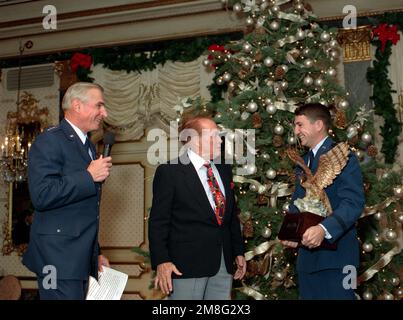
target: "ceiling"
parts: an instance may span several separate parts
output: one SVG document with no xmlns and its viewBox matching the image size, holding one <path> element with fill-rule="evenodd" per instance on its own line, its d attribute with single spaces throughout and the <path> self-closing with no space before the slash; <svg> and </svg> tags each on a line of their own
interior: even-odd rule
<svg viewBox="0 0 403 320">
<path fill-rule="evenodd" d="M 231 11 L 225 10 L 221 0 L 99 0 L 55 0 L 51 2 L 56 13 L 56 29 L 45 29 L 43 25 L 44 20 L 49 21 L 45 16 L 51 12 L 43 9 L 50 2 L 42 0 L 0 0 L 0 58 L 14 57 L 18 55 L 20 40 L 23 44 L 30 39 L 33 43 L 33 48 L 24 51 L 24 55 L 34 55 L 88 47 L 117 45 L 121 44 L 138 43 L 213 34 L 226 33 L 242 29 L 244 23 Z M 370 15 L 392 10 L 403 10 L 403 0 L 310 0 L 314 12 L 320 19 L 327 20 L 343 17 L 343 6 L 348 5 L 354 5 L 359 15 Z"/>
</svg>

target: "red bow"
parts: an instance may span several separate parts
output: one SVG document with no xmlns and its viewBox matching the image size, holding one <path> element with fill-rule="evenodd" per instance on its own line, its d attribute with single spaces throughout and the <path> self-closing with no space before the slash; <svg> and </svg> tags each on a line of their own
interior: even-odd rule
<svg viewBox="0 0 403 320">
<path fill-rule="evenodd" d="M 89 55 L 81 53 L 74 53 L 70 61 L 70 67 L 73 72 L 76 72 L 79 66 L 86 69 L 90 69 L 90 68 L 92 64 L 92 57 Z"/>
<path fill-rule="evenodd" d="M 211 51 L 212 53 L 217 52 L 221 52 L 226 53 L 229 51 L 227 50 L 226 50 L 224 46 L 222 46 L 215 44 L 213 44 L 208 47 L 208 51 Z M 214 58 L 214 57 L 211 53 L 208 57 L 209 60 L 213 60 Z"/>
<path fill-rule="evenodd" d="M 400 40 L 400 36 L 397 31 L 397 25 L 394 25 L 390 27 L 385 23 L 384 23 L 373 29 L 374 36 L 378 37 L 381 43 L 381 52 L 385 52 L 384 51 L 387 41 L 391 41 L 393 45 L 396 45 L 399 40 Z"/>
<path fill-rule="evenodd" d="M 231 181 L 230 184 L 230 189 L 234 189 L 235 185 L 233 181 Z"/>
</svg>

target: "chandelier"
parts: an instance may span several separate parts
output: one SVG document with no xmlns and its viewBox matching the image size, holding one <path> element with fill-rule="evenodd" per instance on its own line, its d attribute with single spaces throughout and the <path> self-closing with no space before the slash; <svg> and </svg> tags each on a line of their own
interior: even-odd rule
<svg viewBox="0 0 403 320">
<path fill-rule="evenodd" d="M 19 62 L 18 77 L 17 106 L 17 112 L 7 112 L 6 132 L 4 140 L 1 144 L 1 149 L 0 168 L 3 181 L 7 183 L 22 182 L 27 179 L 28 152 L 35 137 L 38 134 L 47 126 L 48 108 L 39 108 L 39 101 L 30 93 L 24 91 L 20 98 L 21 76 L 21 58 Z M 20 45 L 20 59 L 23 52 L 24 48 L 30 46 L 29 41 L 23 46 Z"/>
</svg>

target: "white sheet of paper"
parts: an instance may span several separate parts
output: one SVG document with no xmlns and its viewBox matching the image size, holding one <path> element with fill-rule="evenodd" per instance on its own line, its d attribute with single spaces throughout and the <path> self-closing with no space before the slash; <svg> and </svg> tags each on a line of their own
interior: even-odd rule
<svg viewBox="0 0 403 320">
<path fill-rule="evenodd" d="M 86 300 L 120 300 L 128 279 L 128 275 L 119 271 L 103 266 L 103 271 L 98 273 L 98 282 L 94 278 L 90 276 L 89 279 L 89 287 L 87 295 Z"/>
</svg>

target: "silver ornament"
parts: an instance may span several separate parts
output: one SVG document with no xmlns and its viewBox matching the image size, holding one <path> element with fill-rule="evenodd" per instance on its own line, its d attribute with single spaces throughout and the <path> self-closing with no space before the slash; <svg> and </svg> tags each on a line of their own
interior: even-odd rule
<svg viewBox="0 0 403 320">
<path fill-rule="evenodd" d="M 246 18 L 245 23 L 250 26 L 254 24 L 254 19 L 253 18 L 249 16 L 249 17 Z"/>
<path fill-rule="evenodd" d="M 328 42 L 329 47 L 333 48 L 337 48 L 338 47 L 338 43 L 337 40 L 331 39 L 333 40 L 330 40 L 329 44 Z"/>
<path fill-rule="evenodd" d="M 363 142 L 367 144 L 371 142 L 372 140 L 372 136 L 367 132 L 366 132 L 362 134 L 361 139 Z"/>
<path fill-rule="evenodd" d="M 280 25 L 278 21 L 275 20 L 273 21 L 269 24 L 269 28 L 274 31 L 277 31 L 280 27 Z"/>
<path fill-rule="evenodd" d="M 264 60 L 264 65 L 268 67 L 271 67 L 272 66 L 274 62 L 272 58 L 270 57 L 266 57 Z"/>
<path fill-rule="evenodd" d="M 397 277 L 393 277 L 390 281 L 393 286 L 399 286 L 400 284 L 400 279 Z"/>
<path fill-rule="evenodd" d="M 288 87 L 288 82 L 286 81 L 282 81 L 280 84 L 280 86 L 282 90 L 286 90 Z"/>
<path fill-rule="evenodd" d="M 306 76 L 303 81 L 304 85 L 308 86 L 312 85 L 314 80 L 313 79 L 312 77 L 308 76 Z"/>
<path fill-rule="evenodd" d="M 243 50 L 247 53 L 251 52 L 252 50 L 252 45 L 247 42 L 243 44 Z"/>
<path fill-rule="evenodd" d="M 281 271 L 277 272 L 274 274 L 274 278 L 279 281 L 282 281 L 285 277 L 285 273 L 283 272 L 279 272 Z"/>
<path fill-rule="evenodd" d="M 397 197 L 401 198 L 403 195 L 403 187 L 401 186 L 397 186 L 399 187 L 395 187 L 393 188 L 394 192 L 394 195 Z"/>
<path fill-rule="evenodd" d="M 262 237 L 266 238 L 267 239 L 268 237 L 269 239 L 272 233 L 271 229 L 267 227 L 264 227 L 262 230 L 262 234 L 261 232 Z"/>
<path fill-rule="evenodd" d="M 237 86 L 235 82 L 234 81 L 230 81 L 232 82 L 229 82 L 228 87 L 231 91 L 232 90 L 236 89 Z"/>
<path fill-rule="evenodd" d="M 273 104 L 269 104 L 266 108 L 267 113 L 271 115 L 275 114 L 277 110 L 276 106 Z"/>
<path fill-rule="evenodd" d="M 398 215 L 397 220 L 398 222 L 403 223 L 403 214 L 399 214 L 401 215 Z"/>
<path fill-rule="evenodd" d="M 282 209 L 283 211 L 288 212 L 290 207 L 290 204 L 286 202 L 286 203 L 283 204 Z"/>
<path fill-rule="evenodd" d="M 328 42 L 331 38 L 330 34 L 328 32 L 324 31 L 325 32 L 322 32 L 320 36 L 320 40 L 323 42 Z"/>
<path fill-rule="evenodd" d="M 366 300 L 372 300 L 373 298 L 373 293 L 372 295 L 371 291 L 368 290 L 364 292 L 363 295 L 363 299 Z"/>
<path fill-rule="evenodd" d="M 247 110 L 252 113 L 257 111 L 258 107 L 257 103 L 253 101 L 252 101 L 250 102 L 249 102 L 247 106 Z"/>
<path fill-rule="evenodd" d="M 354 137 L 358 134 L 358 132 L 357 128 L 353 125 L 352 125 L 347 128 L 347 137 L 348 139 L 352 139 Z"/>
<path fill-rule="evenodd" d="M 261 156 L 263 159 L 268 160 L 270 159 L 270 155 L 266 153 L 263 153 Z"/>
<path fill-rule="evenodd" d="M 274 128 L 274 133 L 278 135 L 282 135 L 284 132 L 284 128 L 281 124 L 277 124 Z"/>
<path fill-rule="evenodd" d="M 374 241 L 377 245 L 378 244 L 381 242 L 381 239 L 378 235 L 374 237 Z"/>
<path fill-rule="evenodd" d="M 302 12 L 300 11 L 304 11 L 304 5 L 300 3 L 299 3 L 295 5 L 295 8 L 296 10 Z"/>
<path fill-rule="evenodd" d="M 311 59 L 305 59 L 304 62 L 303 61 L 305 67 L 309 68 L 313 66 L 313 60 Z"/>
<path fill-rule="evenodd" d="M 304 39 L 306 35 L 304 30 L 300 29 L 298 29 L 296 35 L 295 34 L 296 39 L 300 41 Z"/>
<path fill-rule="evenodd" d="M 204 67 L 209 67 L 211 64 L 209 59 L 204 59 L 202 63 Z"/>
<path fill-rule="evenodd" d="M 339 54 L 340 53 L 336 50 L 333 49 L 329 51 L 329 56 L 334 59 L 338 58 Z"/>
<path fill-rule="evenodd" d="M 355 151 L 355 154 L 359 160 L 363 160 L 364 158 L 364 153 L 363 151 L 358 149 L 358 150 Z"/>
<path fill-rule="evenodd" d="M 280 7 L 276 5 L 274 5 L 271 9 L 271 10 L 274 14 L 278 14 L 280 11 Z"/>
<path fill-rule="evenodd" d="M 217 78 L 216 81 L 217 85 L 223 85 L 224 83 L 223 76 L 222 78 L 221 76 Z"/>
<path fill-rule="evenodd" d="M 287 72 L 289 69 L 287 65 L 281 65 L 281 68 L 285 71 L 283 72 Z"/>
<path fill-rule="evenodd" d="M 241 4 L 239 3 L 237 3 L 233 5 L 233 11 L 237 13 L 241 12 L 243 9 Z"/>
<path fill-rule="evenodd" d="M 321 78 L 317 78 L 316 80 L 315 78 L 314 84 L 315 82 L 315 86 L 320 87 L 322 87 L 324 84 L 324 80 Z"/>
<path fill-rule="evenodd" d="M 373 250 L 373 246 L 372 243 L 364 243 L 362 246 L 363 250 L 368 253 L 372 251 Z"/>
<path fill-rule="evenodd" d="M 297 140 L 295 136 L 289 136 L 287 140 L 288 144 L 293 145 L 295 144 Z"/>
<path fill-rule="evenodd" d="M 245 121 L 246 120 L 249 118 L 250 114 L 249 112 L 244 111 L 241 115 L 241 119 Z"/>
<path fill-rule="evenodd" d="M 273 179 L 275 178 L 277 174 L 275 170 L 273 169 L 268 169 L 266 172 L 266 177 L 269 179 Z"/>
<path fill-rule="evenodd" d="M 231 74 L 227 72 L 225 72 L 222 77 L 224 78 L 222 79 L 226 82 L 230 81 L 231 79 Z"/>
<path fill-rule="evenodd" d="M 258 188 L 255 184 L 250 184 L 249 188 L 251 190 L 249 191 L 256 192 L 257 192 Z"/>
<path fill-rule="evenodd" d="M 306 49 L 303 49 L 302 53 L 305 57 L 309 55 L 310 51 L 310 49 L 308 48 L 304 48 Z"/>
<path fill-rule="evenodd" d="M 336 73 L 336 69 L 332 68 L 329 68 L 326 73 L 330 76 L 332 77 L 336 76 L 337 72 Z"/>
<path fill-rule="evenodd" d="M 247 70 L 251 68 L 251 64 L 250 60 L 244 60 L 242 63 L 242 67 Z"/>
<path fill-rule="evenodd" d="M 346 110 L 349 106 L 349 102 L 348 101 L 343 99 L 344 100 L 340 100 L 338 104 L 338 105 L 342 110 Z"/>
<path fill-rule="evenodd" d="M 393 230 L 391 229 L 387 231 L 385 237 L 386 235 L 387 240 L 393 241 L 396 240 L 397 237 L 397 233 Z"/>
<path fill-rule="evenodd" d="M 383 299 L 386 300 L 394 300 L 394 298 L 393 294 L 392 294 L 388 292 L 387 292 L 383 295 Z"/>
<path fill-rule="evenodd" d="M 382 214 L 379 212 L 378 212 L 374 214 L 374 218 L 379 221 L 382 217 Z"/>
<path fill-rule="evenodd" d="M 257 172 L 257 168 L 256 165 L 252 164 L 248 164 L 245 169 L 246 169 L 248 175 L 251 175 L 256 173 Z"/>
<path fill-rule="evenodd" d="M 272 102 L 273 102 L 271 98 L 266 98 L 265 101 L 266 106 L 267 105 L 272 104 Z"/>
<path fill-rule="evenodd" d="M 219 120 L 222 118 L 222 114 L 221 113 L 217 113 L 215 116 L 216 119 Z"/>
</svg>

